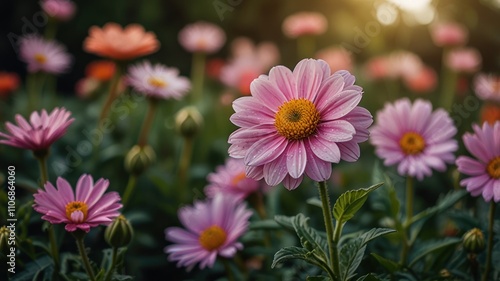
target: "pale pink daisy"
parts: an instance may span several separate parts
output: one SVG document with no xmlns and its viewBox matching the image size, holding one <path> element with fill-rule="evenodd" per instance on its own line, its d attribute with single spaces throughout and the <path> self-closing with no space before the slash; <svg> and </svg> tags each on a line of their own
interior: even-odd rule
<svg viewBox="0 0 500 281">
<path fill-rule="evenodd" d="M 446 110 L 440 109 L 432 111 L 432 104 L 428 101 L 418 99 L 412 104 L 409 99 L 403 98 L 392 104 L 388 102 L 383 109 L 377 113 L 376 124 L 371 131 L 370 141 L 374 145 L 377 156 L 383 159 L 386 166 L 398 164 L 398 173 L 403 176 L 411 176 L 421 180 L 426 176 L 430 176 L 433 169 L 440 171 L 446 170 L 446 163 L 453 163 L 455 159 L 454 153 L 458 148 L 457 141 L 452 138 L 458 132 Z"/>
<path fill-rule="evenodd" d="M 76 10 L 76 4 L 70 0 L 42 0 L 40 3 L 42 10 L 46 13 L 51 17 L 56 19 L 60 21 L 67 21 L 73 18 L 74 14 Z"/>
<path fill-rule="evenodd" d="M 66 51 L 65 47 L 53 40 L 47 40 L 37 35 L 28 35 L 20 39 L 20 59 L 27 64 L 28 71 L 32 73 L 40 71 L 52 74 L 58 74 L 66 72 L 69 68 L 72 58 Z"/>
<path fill-rule="evenodd" d="M 76 194 L 73 190 L 70 184 L 64 179 L 60 177 L 56 181 L 57 189 L 49 182 L 45 183 L 45 190 L 39 189 L 34 195 L 34 201 L 33 208 L 38 212 L 44 215 L 41 218 L 53 224 L 57 224 L 64 223 L 66 231 L 72 232 L 78 229 L 89 232 L 91 228 L 101 225 L 107 225 L 113 221 L 120 213 L 118 211 L 123 205 L 119 203 L 120 197 L 117 192 L 111 192 L 104 194 L 109 185 L 109 180 L 100 178 L 95 184 L 91 175 L 84 174 L 79 177 L 76 187 Z"/>
<path fill-rule="evenodd" d="M 304 174 L 316 181 L 326 181 L 331 175 L 332 170 L 331 163 L 338 163 L 341 159 L 355 161 L 359 156 L 359 143 L 368 139 L 368 127 L 372 121 L 370 113 L 365 109 L 357 106 L 362 97 L 362 88 L 354 85 L 355 79 L 348 71 L 340 71 L 331 75 L 329 66 L 323 60 L 305 59 L 298 63 L 293 72 L 284 66 L 277 66 L 271 69 L 269 76 L 262 75 L 251 83 L 252 97 L 240 97 L 232 104 L 235 112 L 230 119 L 239 128 L 229 136 L 229 153 L 231 157 L 244 159 L 247 176 L 257 180 L 264 178 L 268 185 L 275 186 L 282 182 L 287 189 L 295 189 L 302 181 Z"/>
<path fill-rule="evenodd" d="M 460 181 L 461 185 L 466 187 L 469 192 L 474 196 L 482 195 L 485 201 L 489 201 L 500 202 L 500 120 L 491 125 L 485 122 L 481 127 L 474 124 L 473 126 L 474 134 L 468 133 L 464 134 L 463 139 L 465 145 L 468 151 L 472 154 L 473 158 L 466 156 L 459 156 L 456 162 L 458 167 L 458 171 L 470 177 Z"/>
<path fill-rule="evenodd" d="M 0 143 L 20 148 L 27 149 L 34 151 L 46 150 L 57 140 L 65 134 L 68 127 L 75 119 L 70 118 L 71 113 L 64 108 L 54 108 L 50 114 L 44 109 L 39 113 L 35 111 L 31 114 L 29 122 L 20 115 L 18 113 L 15 117 L 17 126 L 9 122 L 6 122 L 6 128 L 9 133 L 4 133 L 0 132 L 0 138 L 5 138 L 0 141 Z"/>
<path fill-rule="evenodd" d="M 207 177 L 208 184 L 205 188 L 205 193 L 207 197 L 211 198 L 220 193 L 233 195 L 236 199 L 243 199 L 260 189 L 262 185 L 259 181 L 246 177 L 244 160 L 240 159 L 228 158 L 224 164 L 217 167 L 215 173 L 210 173 Z"/>
<path fill-rule="evenodd" d="M 334 72 L 339 70 L 343 70 L 352 71 L 353 67 L 353 58 L 351 52 L 342 47 L 334 47 L 336 46 L 327 48 L 321 50 L 316 53 L 315 58 L 323 60 L 327 62 L 330 67 L 331 71 Z"/>
<path fill-rule="evenodd" d="M 206 22 L 201 21 L 185 26 L 179 33 L 179 42 L 187 51 L 192 52 L 197 52 L 204 53 L 208 54 L 217 52 L 224 44 L 226 40 L 226 36 L 223 30 L 218 26 L 214 24 Z"/>
<path fill-rule="evenodd" d="M 477 75 L 474 79 L 474 89 L 477 96 L 483 100 L 487 101 L 500 102 L 500 76 L 491 74 L 489 75 L 481 73 Z"/>
<path fill-rule="evenodd" d="M 473 48 L 461 48 L 459 49 L 455 49 L 450 51 L 445 58 L 445 62 L 448 68 L 456 72 L 469 73 L 473 73 L 479 70 L 482 60 L 481 53 L 480 55 L 479 51 Z"/>
<path fill-rule="evenodd" d="M 193 206 L 188 206 L 181 208 L 178 212 L 179 219 L 185 229 L 177 227 L 170 227 L 165 230 L 166 239 L 174 243 L 166 247 L 165 251 L 169 256 L 169 261 L 178 261 L 176 265 L 186 267 L 189 272 L 198 262 L 201 269 L 206 267 L 211 268 L 216 260 L 217 256 L 228 258 L 233 257 L 237 251 L 242 249 L 243 245 L 237 241 L 247 230 L 252 212 L 246 208 L 246 204 L 242 203 L 231 196 L 219 194 L 213 198 L 202 201 L 195 202 Z"/>
<path fill-rule="evenodd" d="M 433 41 L 435 45 L 442 47 L 456 46 L 465 44 L 468 38 L 468 32 L 466 28 L 461 24 L 454 22 L 442 22 L 431 26 L 431 36 Z"/>
<path fill-rule="evenodd" d="M 129 72 L 127 77 L 127 81 L 135 90 L 144 94 L 147 96 L 162 99 L 168 99 L 170 98 L 179 99 L 186 95 L 191 86 L 188 78 L 180 76 L 177 68 L 170 68 L 160 64 L 153 65 L 148 61 L 129 67 Z"/>
<path fill-rule="evenodd" d="M 290 15 L 283 21 L 282 28 L 285 35 L 290 38 L 295 38 L 306 35 L 319 35 L 325 33 L 328 27 L 328 22 L 326 18 L 323 14 L 316 12 L 299 12 L 294 14 Z"/>
</svg>

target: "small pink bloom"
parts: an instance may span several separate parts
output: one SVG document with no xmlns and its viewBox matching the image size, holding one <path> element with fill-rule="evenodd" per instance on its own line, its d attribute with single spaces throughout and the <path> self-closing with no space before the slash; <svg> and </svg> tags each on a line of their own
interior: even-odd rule
<svg viewBox="0 0 500 281">
<path fill-rule="evenodd" d="M 374 80 L 381 79 L 399 79 L 413 76 L 419 73 L 424 66 L 420 58 L 414 53 L 407 51 L 395 51 L 384 56 L 378 56 L 368 61 L 365 66 L 365 71 L 368 77 Z"/>
<path fill-rule="evenodd" d="M 392 104 L 387 103 L 383 109 L 376 114 L 376 125 L 372 128 L 370 141 L 374 145 L 377 156 L 383 159 L 386 166 L 398 164 L 398 173 L 403 176 L 411 176 L 421 180 L 426 176 L 430 176 L 433 169 L 440 171 L 446 170 L 446 163 L 453 163 L 455 159 L 454 153 L 458 148 L 457 140 L 452 139 L 457 131 L 448 113 L 442 109 L 438 109 L 432 112 L 432 106 L 430 102 L 418 99 L 412 104 L 409 99 L 403 98 Z"/>
<path fill-rule="evenodd" d="M 477 125 L 473 125 L 474 134 L 468 133 L 464 134 L 463 139 L 465 146 L 474 158 L 466 156 L 459 156 L 456 162 L 458 171 L 470 177 L 460 180 L 461 185 L 466 187 L 469 192 L 474 196 L 482 195 L 485 201 L 489 201 L 500 202 L 500 120 L 491 125 L 485 122 L 481 127 Z"/>
<path fill-rule="evenodd" d="M 449 52 L 445 60 L 446 65 L 452 70 L 456 72 L 471 73 L 478 71 L 481 65 L 482 58 L 480 53 L 476 49 L 472 48 L 463 48 L 459 49 L 455 49 Z"/>
<path fill-rule="evenodd" d="M 474 80 L 474 89 L 477 96 L 483 100 L 488 101 L 500 102 L 500 76 L 492 75 L 493 74 L 488 75 L 484 74 L 478 74 Z"/>
<path fill-rule="evenodd" d="M 1 143 L 15 147 L 36 151 L 48 149 L 53 143 L 64 135 L 68 126 L 75 120 L 69 116 L 72 114 L 64 108 L 54 108 L 50 114 L 44 109 L 39 113 L 35 111 L 30 115 L 30 122 L 28 122 L 19 114 L 15 115 L 17 126 L 9 122 L 6 122 L 6 128 L 9 134 L 0 132 L 0 137 L 5 139 L 0 140 Z"/>
<path fill-rule="evenodd" d="M 404 80 L 405 85 L 411 90 L 417 93 L 424 93 L 429 92 L 435 89 L 437 85 L 437 74 L 432 68 L 428 67 L 423 67 L 419 72 L 413 75 L 405 77 Z"/>
<path fill-rule="evenodd" d="M 237 251 L 242 249 L 243 245 L 237 241 L 247 230 L 252 212 L 246 208 L 246 204 L 242 203 L 230 196 L 219 194 L 213 198 L 202 201 L 195 202 L 193 206 L 184 207 L 180 209 L 178 213 L 179 219 L 185 229 L 177 227 L 170 227 L 165 230 L 166 239 L 174 243 L 166 247 L 165 251 L 169 256 L 169 261 L 178 261 L 176 265 L 186 267 L 189 272 L 198 262 L 201 269 L 206 267 L 211 268 L 215 262 L 217 256 L 228 258 L 233 257 Z"/>
<path fill-rule="evenodd" d="M 100 81 L 94 78 L 90 77 L 86 77 L 77 81 L 76 85 L 75 86 L 75 91 L 78 97 L 84 99 L 91 97 L 99 87 L 102 83 Z"/>
<path fill-rule="evenodd" d="M 316 53 L 315 58 L 325 60 L 328 64 L 332 72 L 335 72 L 339 70 L 343 70 L 352 71 L 353 67 L 353 60 L 351 52 L 341 47 L 329 47 L 321 50 Z"/>
<path fill-rule="evenodd" d="M 78 229 L 89 232 L 91 228 L 101 225 L 109 225 L 119 214 L 118 210 L 123 206 L 119 203 L 120 197 L 117 192 L 111 192 L 104 194 L 109 185 L 109 181 L 101 178 L 94 184 L 92 176 L 84 174 L 79 179 L 76 186 L 76 194 L 73 190 L 70 184 L 64 179 L 60 177 L 57 180 L 57 189 L 49 182 L 45 183 L 45 190 L 40 189 L 34 195 L 34 203 L 33 208 L 38 212 L 42 214 L 42 218 L 52 224 L 64 223 L 66 231 L 72 232 Z"/>
<path fill-rule="evenodd" d="M 208 54 L 217 52 L 224 44 L 226 40 L 226 36 L 223 30 L 218 26 L 214 24 L 206 22 L 195 22 L 197 23 L 190 24 L 184 27 L 179 33 L 179 42 L 187 51 L 192 52 L 199 52 Z"/>
<path fill-rule="evenodd" d="M 160 64 L 152 65 L 150 62 L 146 61 L 141 64 L 138 64 L 129 68 L 129 73 L 127 77 L 127 81 L 135 90 L 148 96 L 162 99 L 166 99 L 170 98 L 179 99 L 186 95 L 190 88 L 190 83 L 187 78 L 179 76 L 179 71 L 175 68 L 170 68 Z"/>
<path fill-rule="evenodd" d="M 362 88 L 354 84 L 356 78 L 346 71 L 339 71 L 331 75 L 329 66 L 323 60 L 305 59 L 298 63 L 293 71 L 283 66 L 277 66 L 271 69 L 269 75 L 262 75 L 251 83 L 252 96 L 240 98 L 233 102 L 234 113 L 229 120 L 239 128 L 229 136 L 229 153 L 231 157 L 244 159 L 247 176 L 256 180 L 264 178 L 267 184 L 273 186 L 283 183 L 286 188 L 295 189 L 302 181 L 304 174 L 316 181 L 325 181 L 331 176 L 332 170 L 331 163 L 337 163 L 342 159 L 346 161 L 356 161 L 360 154 L 359 143 L 368 140 L 368 128 L 372 122 L 372 117 L 366 109 L 357 106 L 362 97 Z"/>
<path fill-rule="evenodd" d="M 298 12 L 287 17 L 283 22 L 282 28 L 285 35 L 290 38 L 296 38 L 305 35 L 319 35 L 325 33 L 328 27 L 328 22 L 326 18 L 323 14 L 315 12 Z"/>
<path fill-rule="evenodd" d="M 28 71 L 32 73 L 40 71 L 53 74 L 58 74 L 66 72 L 69 68 L 71 62 L 71 58 L 64 46 L 52 40 L 46 40 L 37 35 L 28 35 L 20 39 L 20 59 L 28 64 Z"/>
<path fill-rule="evenodd" d="M 392 76 L 394 76 L 391 72 L 391 64 L 387 56 L 378 56 L 372 58 L 365 63 L 364 67 L 364 71 L 367 77 L 372 80 L 378 80 L 390 78 L 395 78 Z"/>
<path fill-rule="evenodd" d="M 452 22 L 442 22 L 435 25 L 431 27 L 431 36 L 435 44 L 440 47 L 445 47 L 461 45 L 465 44 L 468 38 L 468 32 L 466 28 L 462 25 L 458 23 Z"/>
<path fill-rule="evenodd" d="M 208 184 L 205 189 L 205 194 L 211 198 L 220 193 L 233 195 L 236 199 L 243 199 L 254 192 L 259 191 L 262 185 L 256 180 L 246 177 L 245 170 L 245 165 L 242 159 L 227 158 L 225 165 L 218 166 L 215 173 L 210 173 L 207 177 Z"/>
<path fill-rule="evenodd" d="M 42 10 L 46 13 L 51 17 L 56 19 L 60 21 L 68 21 L 73 18 L 74 14 L 76 10 L 76 4 L 70 0 L 42 0 L 40 3 Z"/>
</svg>

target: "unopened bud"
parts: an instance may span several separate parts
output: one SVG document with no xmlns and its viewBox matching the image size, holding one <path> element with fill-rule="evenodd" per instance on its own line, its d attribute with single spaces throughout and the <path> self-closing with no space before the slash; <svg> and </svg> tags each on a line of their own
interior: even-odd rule
<svg viewBox="0 0 500 281">
<path fill-rule="evenodd" d="M 133 236 L 133 229 L 129 221 L 122 215 L 120 215 L 109 225 L 106 227 L 105 234 L 105 239 L 107 243 L 111 246 L 116 248 L 123 247 L 127 246 L 131 241 Z"/>
<path fill-rule="evenodd" d="M 485 241 L 484 236 L 481 230 L 477 228 L 473 228 L 465 233 L 463 237 L 463 246 L 466 251 L 470 253 L 476 253 L 476 254 L 484 250 L 485 246 Z"/>
<path fill-rule="evenodd" d="M 6 226 L 2 226 L 1 228 L 0 226 L 0 252 L 6 255 L 9 253 L 8 239 L 9 239 L 10 233 L 11 232 Z"/>
<path fill-rule="evenodd" d="M 125 158 L 125 167 L 127 171 L 133 174 L 139 175 L 151 165 L 155 160 L 156 156 L 154 150 L 148 145 L 143 146 L 135 145 L 127 154 Z"/>
<path fill-rule="evenodd" d="M 176 115 L 175 119 L 176 129 L 180 132 L 183 137 L 187 138 L 191 138 L 195 136 L 201 128 L 203 124 L 203 118 L 201 114 L 196 107 L 192 106 L 187 106 L 180 110 Z"/>
</svg>

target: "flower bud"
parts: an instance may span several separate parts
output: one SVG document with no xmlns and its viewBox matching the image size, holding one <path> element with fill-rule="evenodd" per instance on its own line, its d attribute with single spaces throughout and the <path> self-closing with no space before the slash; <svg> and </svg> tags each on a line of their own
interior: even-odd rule
<svg viewBox="0 0 500 281">
<path fill-rule="evenodd" d="M 465 233 L 463 237 L 463 246 L 465 250 L 469 253 L 476 253 L 476 254 L 484 250 L 485 246 L 485 241 L 484 236 L 481 230 L 477 228 L 473 228 Z"/>
<path fill-rule="evenodd" d="M 9 252 L 8 240 L 10 235 L 10 231 L 6 226 L 2 226 L 1 228 L 0 226 L 0 253 L 7 255 Z"/>
<path fill-rule="evenodd" d="M 156 156 L 154 150 L 148 145 L 143 146 L 135 145 L 127 154 L 125 158 L 125 167 L 127 171 L 133 174 L 139 175 L 151 165 L 155 160 Z"/>
<path fill-rule="evenodd" d="M 180 132 L 183 137 L 188 138 L 194 137 L 199 131 L 203 124 L 203 118 L 201 114 L 196 107 L 192 106 L 187 106 L 182 109 L 176 114 L 175 121 L 176 129 Z"/>
<path fill-rule="evenodd" d="M 106 227 L 105 234 L 105 239 L 108 244 L 113 247 L 117 248 L 124 247 L 128 245 L 132 239 L 133 235 L 133 229 L 131 225 L 127 219 L 122 215 L 120 215 L 109 225 Z"/>
</svg>

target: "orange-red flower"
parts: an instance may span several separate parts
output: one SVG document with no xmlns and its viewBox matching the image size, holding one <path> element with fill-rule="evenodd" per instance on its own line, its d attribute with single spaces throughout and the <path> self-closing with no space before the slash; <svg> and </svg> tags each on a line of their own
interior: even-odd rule
<svg viewBox="0 0 500 281">
<path fill-rule="evenodd" d="M 10 93 L 16 90 L 19 86 L 19 78 L 17 74 L 16 73 L 4 72 L 0 72 L 0 98 L 7 96 Z"/>
<path fill-rule="evenodd" d="M 137 24 L 131 24 L 123 28 L 119 25 L 115 23 L 108 23 L 101 28 L 93 25 L 89 30 L 89 35 L 84 42 L 84 50 L 101 56 L 119 60 L 128 60 L 156 52 L 159 48 L 160 44 L 153 32 L 146 32 L 142 26 Z"/>
<path fill-rule="evenodd" d="M 108 81 L 112 78 L 115 72 L 116 68 L 116 66 L 114 62 L 105 60 L 102 60 L 98 61 L 94 61 L 90 63 L 86 66 L 85 72 L 86 76 L 103 82 Z"/>
<path fill-rule="evenodd" d="M 486 122 L 492 125 L 497 121 L 500 121 L 500 106 L 495 105 L 491 104 L 486 104 L 482 107 L 481 112 L 481 123 Z"/>
</svg>

